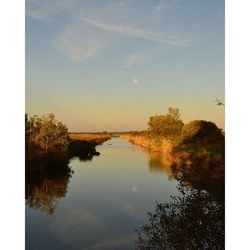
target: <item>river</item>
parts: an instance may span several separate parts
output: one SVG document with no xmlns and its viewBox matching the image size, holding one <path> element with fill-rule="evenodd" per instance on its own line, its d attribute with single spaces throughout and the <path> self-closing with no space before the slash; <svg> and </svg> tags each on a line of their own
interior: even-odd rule
<svg viewBox="0 0 250 250">
<path fill-rule="evenodd" d="M 137 237 L 136 229 L 138 229 L 148 222 L 148 211 L 154 211 L 157 202 L 164 203 L 170 202 L 172 196 L 178 194 L 177 181 L 171 177 L 171 173 L 158 161 L 139 147 L 119 138 L 113 138 L 102 145 L 97 146 L 97 151 L 101 153 L 90 161 L 81 161 L 77 158 L 71 159 L 69 165 L 72 171 L 70 174 L 63 174 L 55 179 L 49 178 L 32 189 L 32 198 L 26 202 L 26 249 L 46 250 L 108 249 L 135 249 L 135 241 Z"/>
</svg>

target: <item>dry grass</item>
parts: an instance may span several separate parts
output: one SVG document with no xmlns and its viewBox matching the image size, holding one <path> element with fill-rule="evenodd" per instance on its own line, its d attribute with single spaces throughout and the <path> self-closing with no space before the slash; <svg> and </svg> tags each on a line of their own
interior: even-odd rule
<svg viewBox="0 0 250 250">
<path fill-rule="evenodd" d="M 165 138 L 153 138 L 149 137 L 145 134 L 140 134 L 136 135 L 130 134 L 125 134 L 127 135 L 122 135 L 121 138 L 123 138 L 128 141 L 134 144 L 138 145 L 151 151 L 152 152 L 160 152 L 165 155 L 170 155 L 172 149 L 172 145 L 171 141 Z"/>
<path fill-rule="evenodd" d="M 105 141 L 111 139 L 111 135 L 102 133 L 69 133 L 69 135 L 70 139 L 74 140 L 83 141 Z"/>
</svg>

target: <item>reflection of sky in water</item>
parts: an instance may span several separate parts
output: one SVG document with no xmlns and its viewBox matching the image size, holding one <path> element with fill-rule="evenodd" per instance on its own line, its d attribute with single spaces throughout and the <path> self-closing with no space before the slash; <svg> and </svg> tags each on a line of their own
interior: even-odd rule
<svg viewBox="0 0 250 250">
<path fill-rule="evenodd" d="M 169 195 L 177 194 L 176 184 L 175 180 L 169 181 L 167 174 L 163 171 L 151 172 L 149 165 L 149 155 L 138 148 L 138 147 L 117 138 L 111 140 L 96 148 L 102 154 L 88 162 L 81 162 L 77 159 L 73 159 L 70 164 L 75 173 L 70 180 L 68 191 L 65 198 L 59 201 L 57 208 L 53 214 L 49 216 L 43 213 L 38 210 L 26 209 L 27 216 L 26 223 L 27 249 L 133 249 L 136 235 L 134 230 L 143 225 L 147 220 L 147 212 L 153 209 L 156 201 L 163 202 L 169 201 Z"/>
</svg>

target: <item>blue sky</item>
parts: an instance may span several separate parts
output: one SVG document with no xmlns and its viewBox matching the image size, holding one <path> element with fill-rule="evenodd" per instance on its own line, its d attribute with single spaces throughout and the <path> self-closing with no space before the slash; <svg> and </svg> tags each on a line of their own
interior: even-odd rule
<svg viewBox="0 0 250 250">
<path fill-rule="evenodd" d="M 52 112 L 69 127 L 69 131 L 105 131 L 140 130 L 146 128 L 149 116 L 166 113 L 169 106 L 176 107 L 180 109 L 184 123 L 196 119 L 210 120 L 216 123 L 219 127 L 224 128 L 224 109 L 213 102 L 217 98 L 224 100 L 224 1 L 220 0 L 136 0 L 117 1 L 93 0 L 26 0 L 26 113 L 41 115 L 45 113 Z"/>
</svg>

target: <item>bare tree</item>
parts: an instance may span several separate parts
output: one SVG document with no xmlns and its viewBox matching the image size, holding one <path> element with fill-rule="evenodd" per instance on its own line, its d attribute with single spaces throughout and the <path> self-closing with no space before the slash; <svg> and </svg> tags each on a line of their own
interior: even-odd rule
<svg viewBox="0 0 250 250">
<path fill-rule="evenodd" d="M 215 101 L 218 106 L 224 106 L 225 108 L 225 104 L 218 99 L 217 100 L 217 97 Z"/>
</svg>

